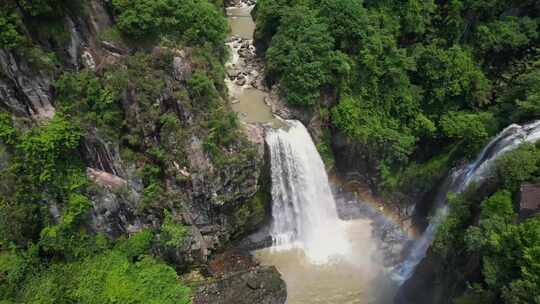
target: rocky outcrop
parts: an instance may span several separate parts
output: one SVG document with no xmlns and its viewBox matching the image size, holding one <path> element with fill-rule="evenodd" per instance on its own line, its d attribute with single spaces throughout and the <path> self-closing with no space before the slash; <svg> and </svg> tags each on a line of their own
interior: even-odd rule
<svg viewBox="0 0 540 304">
<path fill-rule="evenodd" d="M 31 117 L 37 120 L 46 120 L 52 118 L 55 112 L 52 105 L 51 86 L 51 75 L 43 70 L 36 71 L 31 68 L 29 64 L 23 56 L 12 51 L 0 49 L 0 69 L 3 73 L 0 77 L 0 103 L 6 109 L 17 115 Z"/>
<path fill-rule="evenodd" d="M 146 227 L 155 227 L 159 225 L 160 220 L 156 215 L 150 214 L 141 214 L 139 206 L 140 194 L 133 190 L 132 188 L 119 186 L 124 182 L 119 178 L 111 175 L 105 172 L 88 169 L 90 178 L 96 181 L 96 185 L 90 188 L 88 192 L 92 206 L 86 222 L 91 231 L 100 232 L 114 238 L 135 233 Z"/>
<path fill-rule="evenodd" d="M 227 252 L 218 256 L 210 262 L 208 270 L 211 274 L 210 278 L 199 282 L 195 288 L 194 304 L 251 304 L 255 303 L 272 304 L 281 304 L 285 303 L 287 296 L 286 286 L 280 274 L 274 266 L 260 266 L 250 255 L 237 252 Z"/>
<path fill-rule="evenodd" d="M 253 270 L 244 271 L 231 274 L 223 278 L 201 286 L 197 288 L 197 294 L 193 302 L 195 304 L 251 304 L 255 303 L 266 304 L 281 304 L 285 303 L 287 295 L 285 284 L 275 267 L 270 266 L 268 267 L 260 267 Z"/>
</svg>

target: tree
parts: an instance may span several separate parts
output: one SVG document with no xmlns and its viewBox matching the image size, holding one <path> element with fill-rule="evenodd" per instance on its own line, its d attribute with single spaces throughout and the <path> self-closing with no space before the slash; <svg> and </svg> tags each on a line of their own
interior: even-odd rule
<svg viewBox="0 0 540 304">
<path fill-rule="evenodd" d="M 113 6 L 119 14 L 117 25 L 120 30 L 128 37 L 136 40 L 143 40 L 154 39 L 161 36 L 169 36 L 193 45 L 202 45 L 209 43 L 211 47 L 221 49 L 228 29 L 227 23 L 224 17 L 217 9 L 214 5 L 205 0 L 187 0 L 183 1 L 165 0 L 113 0 Z"/>
<path fill-rule="evenodd" d="M 424 46 L 420 46 L 415 49 L 415 57 L 418 71 L 414 73 L 413 82 L 421 85 L 424 90 L 423 107 L 431 114 L 440 115 L 450 110 L 471 109 L 486 104 L 490 85 L 488 80 L 479 67 L 475 63 L 471 54 L 460 46 L 454 45 L 447 50 L 434 44 Z"/>
<path fill-rule="evenodd" d="M 18 47 L 25 41 L 24 36 L 20 32 L 19 26 L 21 22 L 20 17 L 17 13 L 13 12 L 9 7 L 0 5 L 0 48 L 5 49 L 12 49 Z"/>
<path fill-rule="evenodd" d="M 532 178 L 539 168 L 540 154 L 534 145 L 526 143 L 515 150 L 508 153 L 500 157 L 496 162 L 496 171 L 498 177 L 506 188 L 513 191 L 518 189 L 521 184 L 522 183 Z"/>
<path fill-rule="evenodd" d="M 367 17 L 367 13 L 360 0 L 338 0 L 334 1 L 330 0 L 319 0 L 316 1 L 323 21 L 327 24 L 336 44 L 336 48 L 347 53 L 352 53 L 359 48 L 359 45 L 363 39 L 365 34 L 365 29 L 368 23 Z"/>
<path fill-rule="evenodd" d="M 540 117 L 540 61 L 538 61 L 533 63 L 530 69 L 519 75 L 504 93 L 499 97 L 498 101 L 501 105 L 501 112 L 508 113 L 509 110 L 513 113 L 511 118 L 515 121 L 520 121 L 531 120 Z"/>
<path fill-rule="evenodd" d="M 140 260 L 132 262 L 121 252 L 117 250 L 110 250 L 96 256 L 92 256 L 80 262 L 68 263 L 58 263 L 41 272 L 34 273 L 20 288 L 20 300 L 25 303 L 66 303 L 99 304 L 127 303 L 134 304 L 152 303 L 167 304 L 186 304 L 190 303 L 188 288 L 178 283 L 176 273 L 173 268 L 148 256 L 143 256 Z"/>
<path fill-rule="evenodd" d="M 39 16 L 44 16 L 49 17 L 61 15 L 63 13 L 63 9 L 65 4 L 65 0 L 16 0 L 25 12 L 34 17 Z"/>
<path fill-rule="evenodd" d="M 490 23 L 480 25 L 477 29 L 475 35 L 475 43 L 479 51 L 489 53 L 501 53 L 516 52 L 525 47 L 526 47 L 533 41 L 539 37 L 538 30 L 538 23 L 537 21 L 526 16 L 521 18 L 519 17 L 509 16 L 502 19 L 494 21 Z"/>
<path fill-rule="evenodd" d="M 489 126 L 493 124 L 493 117 L 488 113 L 482 113 L 478 114 L 466 112 L 455 112 L 451 111 L 441 117 L 440 124 L 444 136 L 458 142 L 461 147 L 460 151 L 467 157 L 470 158 L 474 157 L 477 153 L 484 145 L 489 137 Z"/>
<path fill-rule="evenodd" d="M 409 0 L 404 3 L 397 9 L 401 10 L 402 20 L 401 22 L 402 26 L 401 30 L 403 34 L 408 35 L 422 35 L 426 33 L 430 28 L 433 16 L 437 7 L 433 0 Z"/>
<path fill-rule="evenodd" d="M 307 106 L 316 104 L 320 96 L 321 87 L 327 83 L 330 76 L 330 71 L 327 65 L 331 57 L 334 41 L 329 33 L 328 26 L 320 20 L 315 11 L 305 6 L 297 6 L 285 10 L 279 29 L 272 39 L 270 47 L 266 54 L 268 72 L 271 76 L 280 77 L 281 90 L 291 104 Z"/>
</svg>

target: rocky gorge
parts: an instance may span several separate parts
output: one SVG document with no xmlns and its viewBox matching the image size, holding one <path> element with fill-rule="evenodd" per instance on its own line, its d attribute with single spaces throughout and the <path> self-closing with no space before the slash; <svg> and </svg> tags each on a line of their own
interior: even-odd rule
<svg viewBox="0 0 540 304">
<path fill-rule="evenodd" d="M 486 1 L 443 2 L 334 0 L 330 1 L 235 0 L 215 1 L 82 0 L 5 0 L 0 5 L 0 300 L 9 303 L 263 303 L 267 304 L 346 303 L 485 303 L 526 304 L 536 302 L 538 226 L 535 196 L 539 176 L 537 78 L 538 6 L 529 2 L 493 5 Z M 499 60 L 503 53 L 513 60 Z"/>
<path fill-rule="evenodd" d="M 208 115 L 193 105 L 194 95 L 189 96 L 190 78 L 202 70 L 209 73 L 210 69 L 194 48 L 138 44 L 115 36 L 117 14 L 109 2 L 98 0 L 84 1 L 81 7 L 65 9 L 65 15 L 53 22 L 62 34 L 40 32 L 29 19 L 19 25 L 29 34 L 29 48 L 0 49 L 0 97 L 2 110 L 10 114 L 22 132 L 48 123 L 61 109 L 62 115 L 74 116 L 76 112 L 65 113 L 65 106 L 59 102 L 58 78 L 65 74 L 85 73 L 112 79 L 114 71 L 126 71 L 127 84 L 115 97 L 127 124 L 103 127 L 91 121 L 83 121 L 81 141 L 76 150 L 69 152 L 79 156 L 84 163 L 86 175 L 91 184 L 85 191 L 91 206 L 80 222 L 92 234 L 103 234 L 112 240 L 127 237 L 149 229 L 158 231 L 164 220 L 164 208 L 176 223 L 182 226 L 182 242 L 173 247 L 152 247 L 151 252 L 169 262 L 181 273 L 199 269 L 206 275 L 187 284 L 193 284 L 195 303 L 284 303 L 286 297 L 285 286 L 275 268 L 262 266 L 250 261 L 249 266 L 228 270 L 226 274 L 203 270 L 213 263 L 214 256 L 230 247 L 235 241 L 253 231 L 269 218 L 268 189 L 264 180 L 264 144 L 260 130 L 242 126 L 224 152 L 229 155 L 241 155 L 237 161 L 219 164 L 208 152 Z M 65 216 L 65 203 L 51 196 L 44 199 L 53 221 L 61 223 Z M 217 102 L 226 103 L 226 90 L 222 79 L 217 79 Z M 154 88 L 142 88 L 146 77 L 158 77 Z M 168 114 L 177 126 L 165 127 L 159 118 Z M 138 59 L 143 60 L 139 76 L 134 75 Z M 149 185 L 148 168 L 157 172 Z M 2 168 L 11 166 L 7 155 Z M 137 138 L 127 139 L 128 134 L 136 134 Z M 3 151 L 10 150 L 3 141 Z M 241 48 L 240 54 L 248 50 Z"/>
</svg>

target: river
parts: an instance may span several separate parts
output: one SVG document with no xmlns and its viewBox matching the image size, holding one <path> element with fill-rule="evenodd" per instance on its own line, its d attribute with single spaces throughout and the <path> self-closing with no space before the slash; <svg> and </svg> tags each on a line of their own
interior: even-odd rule
<svg viewBox="0 0 540 304">
<path fill-rule="evenodd" d="M 255 26 L 250 14 L 252 7 L 239 3 L 237 7 L 228 8 L 227 12 L 231 33 L 227 44 L 231 50 L 231 57 L 227 65 L 227 81 L 232 109 L 238 113 L 241 121 L 250 124 L 270 124 L 279 129 L 268 131 L 267 142 L 271 147 L 273 182 L 273 247 L 253 252 L 257 259 L 263 264 L 276 266 L 287 284 L 288 304 L 312 304 L 316 303 L 335 304 L 387 304 L 392 302 L 394 286 L 389 277 L 389 267 L 385 267 L 383 259 L 384 255 L 374 236 L 374 220 L 368 216 L 345 221 L 339 219 L 330 185 L 321 159 L 308 133 L 300 122 L 292 121 L 285 122 L 275 117 L 266 101 L 268 94 L 261 86 L 262 66 L 256 62 L 252 39 Z"/>
</svg>

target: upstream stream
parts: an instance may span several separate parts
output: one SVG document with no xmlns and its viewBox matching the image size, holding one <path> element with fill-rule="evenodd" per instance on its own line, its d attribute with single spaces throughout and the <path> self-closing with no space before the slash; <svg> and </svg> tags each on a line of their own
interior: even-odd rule
<svg viewBox="0 0 540 304">
<path fill-rule="evenodd" d="M 329 183 L 324 165 L 306 128 L 299 121 L 283 121 L 272 114 L 268 94 L 262 83 L 263 65 L 256 57 L 253 36 L 255 25 L 250 14 L 252 6 L 241 2 L 237 6 L 228 8 L 227 12 L 231 33 L 227 44 L 231 50 L 231 56 L 227 66 L 227 80 L 231 106 L 239 115 L 241 121 L 248 124 L 266 124 L 266 142 L 269 146 L 272 171 L 272 222 L 270 230 L 274 245 L 270 248 L 255 251 L 254 255 L 263 264 L 276 266 L 287 284 L 288 304 L 310 304 L 317 303 L 340 304 L 354 303 L 363 304 L 374 303 L 381 304 L 392 303 L 395 286 L 390 278 L 390 267 L 385 263 L 381 245 L 374 235 L 378 227 L 388 227 L 387 221 L 371 209 L 360 208 L 362 203 L 356 199 L 336 200 L 333 186 Z M 407 238 L 396 237 L 402 242 Z M 339 209 L 338 200 L 344 208 Z M 345 209 L 345 214 L 339 213 Z"/>
</svg>

